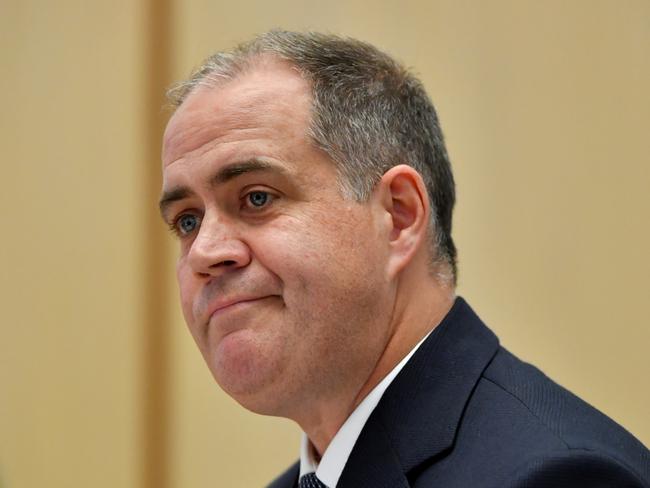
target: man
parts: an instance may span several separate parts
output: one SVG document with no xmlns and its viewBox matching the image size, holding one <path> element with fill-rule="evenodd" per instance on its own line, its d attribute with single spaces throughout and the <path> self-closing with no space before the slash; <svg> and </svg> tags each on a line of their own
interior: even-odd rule
<svg viewBox="0 0 650 488">
<path fill-rule="evenodd" d="M 261 414 L 289 417 L 304 430 L 300 461 L 272 483 L 271 487 L 453 487 L 650 486 L 650 458 L 647 449 L 619 426 L 507 352 L 463 300 L 455 296 L 456 252 L 451 235 L 454 183 L 436 114 L 420 82 L 394 61 L 368 44 L 332 36 L 273 31 L 233 50 L 210 57 L 192 76 L 169 92 L 176 109 L 166 129 L 163 146 L 163 192 L 160 204 L 163 217 L 178 237 L 181 250 L 177 268 L 184 317 L 207 364 L 219 385 L 244 407 Z"/>
</svg>

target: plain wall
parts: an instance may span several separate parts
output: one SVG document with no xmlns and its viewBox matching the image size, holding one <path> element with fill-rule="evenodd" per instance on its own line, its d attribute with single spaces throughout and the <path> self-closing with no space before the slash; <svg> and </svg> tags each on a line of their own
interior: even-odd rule
<svg viewBox="0 0 650 488">
<path fill-rule="evenodd" d="M 218 2 L 197 0 L 109 2 L 6 0 L 0 4 L 2 193 L 3 240 L 0 248 L 2 319 L 0 331 L 0 487 L 261 487 L 298 456 L 299 430 L 287 420 L 254 416 L 219 391 L 181 319 L 174 276 L 175 245 L 156 218 L 160 135 L 166 115 L 160 107 L 165 84 L 187 75 L 206 55 L 273 27 L 322 30 L 365 39 L 390 52 L 419 74 L 438 110 L 454 168 L 458 192 L 454 234 L 459 251 L 459 294 L 467 299 L 508 348 L 621 423 L 648 446 L 650 442 L 649 325 L 646 309 L 650 271 L 650 176 L 647 133 L 650 120 L 650 4 L 646 0 L 604 1 L 335 1 Z"/>
<path fill-rule="evenodd" d="M 0 487 L 99 487 L 136 486 L 141 457 L 139 423 L 142 387 L 138 372 L 141 367 L 140 336 L 142 289 L 138 245 L 146 237 L 141 233 L 142 133 L 140 118 L 145 107 L 140 103 L 142 70 L 141 5 L 124 0 L 100 3 L 3 0 L 0 6 L 0 125 L 1 169 L 0 215 L 2 238 L 0 246 Z"/>
</svg>

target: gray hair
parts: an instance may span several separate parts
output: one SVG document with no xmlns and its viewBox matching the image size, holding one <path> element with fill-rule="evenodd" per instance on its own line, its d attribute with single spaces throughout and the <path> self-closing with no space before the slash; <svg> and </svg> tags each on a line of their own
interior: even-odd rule
<svg viewBox="0 0 650 488">
<path fill-rule="evenodd" d="M 344 196 L 365 202 L 385 172 L 398 164 L 406 164 L 414 168 L 422 177 L 427 189 L 431 210 L 429 237 L 432 270 L 447 282 L 456 283 L 456 249 L 451 236 L 452 214 L 455 198 L 455 185 L 442 133 L 435 110 L 420 81 L 392 58 L 371 45 L 357 40 L 319 33 L 302 33 L 273 30 L 235 48 L 231 51 L 213 54 L 186 80 L 175 84 L 166 94 L 173 106 L 178 107 L 198 85 L 216 86 L 224 81 L 231 80 L 255 66 L 261 56 L 268 55 L 290 62 L 312 85 L 312 121 L 308 132 L 315 145 L 326 152 L 336 165 Z"/>
</svg>

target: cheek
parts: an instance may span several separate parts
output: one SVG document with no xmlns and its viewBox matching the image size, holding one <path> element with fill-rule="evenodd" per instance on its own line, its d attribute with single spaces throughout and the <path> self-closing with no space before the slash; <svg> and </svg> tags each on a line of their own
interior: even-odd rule
<svg viewBox="0 0 650 488">
<path fill-rule="evenodd" d="M 258 254 L 265 267 L 279 277 L 284 286 L 284 297 L 289 307 L 296 309 L 310 309 L 314 314 L 331 312 L 331 308 L 367 293 L 375 280 L 374 273 L 379 263 L 376 249 L 367 245 L 369 228 L 363 221 L 352 224 L 343 224 L 330 213 L 318 219 L 313 219 L 309 222 L 295 222 L 276 229 L 258 242 L 266 242 L 265 246 L 259 248 Z"/>
</svg>

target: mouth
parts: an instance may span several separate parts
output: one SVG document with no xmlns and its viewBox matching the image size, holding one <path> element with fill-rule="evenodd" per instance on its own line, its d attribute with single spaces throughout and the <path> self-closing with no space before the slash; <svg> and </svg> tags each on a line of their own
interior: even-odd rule
<svg viewBox="0 0 650 488">
<path fill-rule="evenodd" d="M 261 301 L 273 297 L 270 295 L 266 296 L 247 298 L 241 298 L 229 300 L 217 305 L 208 315 L 207 322 L 209 323 L 216 319 L 217 319 L 226 314 L 236 310 L 242 309 L 255 304 Z"/>
</svg>

